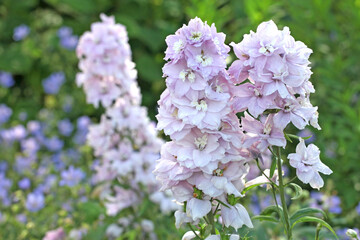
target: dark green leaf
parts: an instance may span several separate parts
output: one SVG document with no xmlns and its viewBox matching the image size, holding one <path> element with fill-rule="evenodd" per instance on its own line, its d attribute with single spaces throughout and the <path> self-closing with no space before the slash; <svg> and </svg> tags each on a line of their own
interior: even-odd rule
<svg viewBox="0 0 360 240">
<path fill-rule="evenodd" d="M 266 216 L 258 215 L 251 218 L 254 220 L 266 221 L 275 222 L 279 222 L 279 220 L 272 216 Z"/>
<path fill-rule="evenodd" d="M 305 216 L 303 217 L 302 217 L 297 220 L 292 224 L 292 229 L 297 223 L 306 222 L 312 222 L 319 223 L 323 226 L 327 228 L 333 233 L 337 240 L 338 238 L 334 230 L 328 223 L 321 219 L 315 217 L 309 216 Z"/>
<path fill-rule="evenodd" d="M 298 185 L 294 183 L 291 183 L 288 185 L 292 186 L 292 187 L 295 191 L 295 196 L 290 199 L 295 200 L 297 199 L 301 196 L 302 192 L 302 188 Z"/>
<path fill-rule="evenodd" d="M 327 216 L 325 212 L 323 210 L 315 208 L 304 208 L 297 211 L 290 217 L 290 221 L 293 222 L 294 222 L 300 218 L 306 216 L 310 215 L 311 214 L 322 214 L 326 219 L 327 217 Z"/>
</svg>

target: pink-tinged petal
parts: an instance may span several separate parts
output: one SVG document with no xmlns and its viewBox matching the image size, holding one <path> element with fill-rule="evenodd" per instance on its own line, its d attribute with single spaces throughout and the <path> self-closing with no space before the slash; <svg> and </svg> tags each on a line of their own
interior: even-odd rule
<svg viewBox="0 0 360 240">
<path fill-rule="evenodd" d="M 313 177 L 315 173 L 314 171 L 310 171 L 306 172 L 305 171 L 301 171 L 298 169 L 297 168 L 296 173 L 298 177 L 302 182 L 307 184 L 308 183 L 310 182 Z"/>
<path fill-rule="evenodd" d="M 281 112 L 276 113 L 273 118 L 274 124 L 274 126 L 278 128 L 283 130 L 288 124 L 290 121 L 290 113 L 284 113 L 283 111 L 279 111 Z"/>
<path fill-rule="evenodd" d="M 320 189 L 322 186 L 323 188 L 324 182 L 319 173 L 315 172 L 312 179 L 310 181 L 310 183 L 309 181 L 311 187 L 316 189 Z"/>
<path fill-rule="evenodd" d="M 211 204 L 209 200 L 201 200 L 196 198 L 192 198 L 187 204 L 186 209 L 187 214 L 191 216 L 194 221 L 203 217 L 207 215 L 211 210 Z"/>
</svg>

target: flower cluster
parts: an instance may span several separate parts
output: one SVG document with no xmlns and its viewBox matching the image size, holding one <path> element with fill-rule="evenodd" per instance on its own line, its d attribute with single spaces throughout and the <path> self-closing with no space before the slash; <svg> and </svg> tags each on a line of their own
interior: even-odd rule
<svg viewBox="0 0 360 240">
<path fill-rule="evenodd" d="M 126 30 L 124 26 L 115 23 L 114 17 L 108 17 L 101 13 L 102 22 L 92 24 L 91 32 L 86 32 L 80 39 L 77 51 L 80 62 L 79 66 L 82 71 L 77 77 L 77 83 L 83 84 L 87 97 L 87 101 L 97 107 L 100 102 L 107 110 L 102 116 L 99 124 L 94 124 L 90 126 L 87 138 L 90 145 L 94 150 L 94 155 L 99 159 L 99 163 L 95 166 L 94 182 L 99 184 L 99 194 L 106 207 L 108 215 L 115 216 L 125 209 L 138 207 L 146 195 L 150 195 L 152 201 L 159 204 L 161 209 L 167 212 L 173 210 L 176 206 L 165 193 L 156 193 L 159 188 L 152 171 L 155 167 L 155 163 L 158 158 L 162 142 L 157 136 L 155 126 L 147 116 L 147 110 L 140 105 L 141 94 L 136 81 L 136 73 L 131 57 L 131 53 Z M 110 235 L 121 234 L 120 227 L 114 223 L 109 230 Z"/>
<path fill-rule="evenodd" d="M 259 25 L 256 32 L 244 35 L 244 39 L 238 44 L 231 43 L 238 60 L 234 61 L 229 70 L 232 82 L 239 85 L 235 88 L 233 110 L 237 112 L 248 111 L 241 121 L 243 129 L 246 133 L 244 139 L 244 147 L 251 148 L 261 154 L 271 146 L 281 147 L 285 148 L 286 144 L 284 129 L 291 122 L 297 129 L 304 129 L 308 124 L 320 130 L 317 108 L 310 103 L 310 94 L 315 92 L 312 84 L 309 80 L 311 75 L 308 58 L 312 52 L 304 43 L 297 41 L 291 36 L 288 27 L 280 31 L 272 20 Z M 319 149 L 314 145 L 310 145 L 307 149 L 304 142 L 300 141 L 296 154 L 289 154 L 290 165 L 297 168 L 297 176 L 305 183 L 310 183 L 312 187 L 319 188 L 323 186 L 323 181 L 318 172 L 330 174 L 331 170 L 322 163 L 319 158 Z"/>
<path fill-rule="evenodd" d="M 241 151 L 241 137 L 243 136 L 238 119 L 231 109 L 234 87 L 226 70 L 226 60 L 230 48 L 224 43 L 225 34 L 217 32 L 214 25 L 210 26 L 199 19 L 195 18 L 178 30 L 175 35 L 171 35 L 166 38 L 167 47 L 165 60 L 169 60 L 163 68 L 167 89 L 163 92 L 159 101 L 158 129 L 162 130 L 173 140 L 163 145 L 161 151 L 161 158 L 158 162 L 155 173 L 162 186 L 162 190 L 170 189 L 177 201 L 184 204 L 184 211 L 178 210 L 175 214 L 177 227 L 186 222 L 196 223 L 210 212 L 213 212 L 213 204 L 220 202 L 226 204 L 220 206 L 222 222 L 226 227 L 233 226 L 236 230 L 244 224 L 252 228 L 252 223 L 246 210 L 242 205 L 233 200 L 242 196 L 241 192 L 244 187 L 244 178 L 248 171 L 246 154 Z"/>
<path fill-rule="evenodd" d="M 137 86 L 135 81 L 136 75 L 134 68 L 134 64 L 131 60 L 131 52 L 125 27 L 119 24 L 115 24 L 114 18 L 101 14 L 102 22 L 93 23 L 91 27 L 91 32 L 85 32 L 80 39 L 76 51 L 77 55 L 80 60 L 79 67 L 82 72 L 78 73 L 76 81 L 78 85 L 83 87 L 87 97 L 87 102 L 93 104 L 98 107 L 100 101 L 105 108 L 113 104 L 113 101 L 126 94 L 133 94 L 132 98 L 139 97 Z"/>
<path fill-rule="evenodd" d="M 76 47 L 78 43 L 78 36 L 74 35 L 73 36 L 73 32 L 72 28 L 66 26 L 62 26 L 58 31 L 57 34 L 60 40 L 60 43 L 62 47 L 68 50 L 74 50 Z"/>
</svg>

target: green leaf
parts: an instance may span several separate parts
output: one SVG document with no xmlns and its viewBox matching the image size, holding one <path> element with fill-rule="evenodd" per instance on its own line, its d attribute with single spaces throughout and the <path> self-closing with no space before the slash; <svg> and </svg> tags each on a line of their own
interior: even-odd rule
<svg viewBox="0 0 360 240">
<path fill-rule="evenodd" d="M 260 183 L 249 186 L 243 189 L 242 194 L 244 194 L 249 190 L 258 186 L 266 184 L 272 184 L 268 182 L 262 182 L 264 183 Z"/>
<path fill-rule="evenodd" d="M 291 139 L 288 135 L 288 133 L 287 135 L 284 131 L 284 135 L 287 140 L 291 143 L 293 143 Z"/>
<path fill-rule="evenodd" d="M 281 206 L 271 205 L 273 206 L 270 206 L 266 208 L 262 211 L 260 215 L 261 215 L 265 216 L 270 215 L 275 212 L 276 213 L 280 214 L 279 213 L 279 210 L 281 215 L 283 214 L 283 210 Z"/>
<path fill-rule="evenodd" d="M 276 160 L 274 159 L 272 159 L 272 163 L 270 169 L 270 178 L 272 178 L 274 174 L 276 167 Z"/>
<path fill-rule="evenodd" d="M 316 214 L 320 213 L 321 214 L 326 218 L 327 218 L 327 216 L 325 212 L 323 210 L 315 208 L 304 208 L 295 212 L 290 218 L 290 220 L 292 223 L 305 216 L 308 216 L 310 214 Z"/>
<path fill-rule="evenodd" d="M 309 216 L 305 216 L 303 217 L 302 217 L 297 220 L 292 224 L 292 229 L 297 223 L 306 222 L 313 222 L 318 223 L 327 228 L 333 233 L 337 240 L 338 238 L 335 232 L 331 226 L 328 223 L 321 219 L 315 217 Z"/>
<path fill-rule="evenodd" d="M 301 196 L 302 192 L 302 188 L 298 185 L 294 183 L 291 183 L 288 185 L 292 186 L 295 191 L 295 196 L 290 199 L 295 200 L 297 199 Z"/>
<path fill-rule="evenodd" d="M 272 216 L 266 216 L 258 215 L 251 218 L 254 220 L 264 221 L 275 222 L 279 222 L 279 220 Z"/>
</svg>

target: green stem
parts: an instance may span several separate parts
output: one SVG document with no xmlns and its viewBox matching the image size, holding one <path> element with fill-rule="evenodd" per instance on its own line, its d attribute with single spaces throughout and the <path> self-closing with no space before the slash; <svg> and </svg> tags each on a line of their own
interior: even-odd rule
<svg viewBox="0 0 360 240">
<path fill-rule="evenodd" d="M 281 150 L 279 146 L 277 149 L 277 164 L 278 170 L 279 186 L 278 184 L 279 189 L 281 202 L 283 210 L 284 217 L 285 223 L 284 223 L 287 235 L 288 240 L 291 240 L 292 238 L 292 233 L 289 218 L 288 211 L 285 199 L 284 185 L 283 180 L 282 171 L 281 154 Z"/>
<path fill-rule="evenodd" d="M 214 219 L 214 215 L 212 211 L 212 209 L 207 215 L 208 220 L 210 225 L 211 225 L 211 232 L 212 234 L 216 234 Z"/>
<path fill-rule="evenodd" d="M 190 223 L 187 223 L 187 224 L 192 231 L 199 239 L 204 239 L 202 238 L 197 234 L 195 230 Z"/>
<path fill-rule="evenodd" d="M 319 240 L 319 234 L 322 227 L 322 225 L 320 224 L 318 224 L 316 229 L 315 240 Z"/>
</svg>

